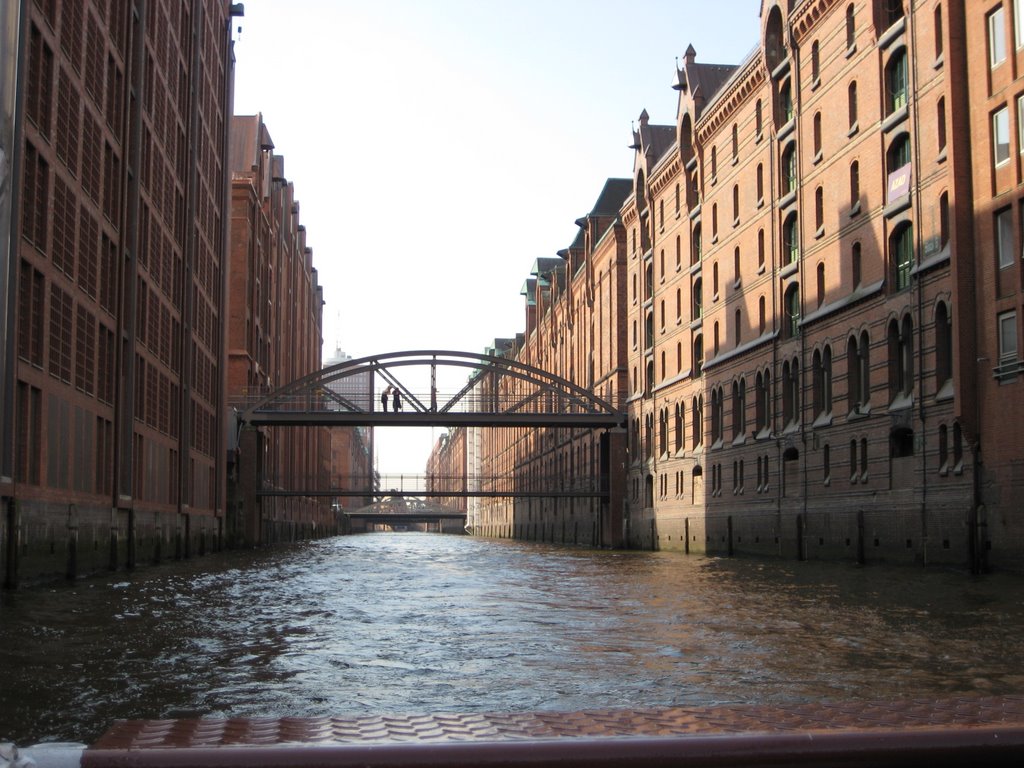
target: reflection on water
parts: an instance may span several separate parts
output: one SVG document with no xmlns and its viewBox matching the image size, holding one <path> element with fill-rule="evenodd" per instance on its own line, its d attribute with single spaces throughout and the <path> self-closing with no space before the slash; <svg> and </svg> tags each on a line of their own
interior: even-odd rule
<svg viewBox="0 0 1024 768">
<path fill-rule="evenodd" d="M 689 557 L 678 554 L 565 550 L 519 543 L 425 534 L 380 534 L 324 540 L 270 552 L 236 553 L 49 589 L 25 590 L 0 596 L 0 741 L 93 740 L 113 719 L 197 716 L 264 716 L 606 708 L 710 703 L 869 699 L 1024 692 L 1024 580 L 1000 574 L 977 579 L 961 573 L 880 567 Z"/>
</svg>

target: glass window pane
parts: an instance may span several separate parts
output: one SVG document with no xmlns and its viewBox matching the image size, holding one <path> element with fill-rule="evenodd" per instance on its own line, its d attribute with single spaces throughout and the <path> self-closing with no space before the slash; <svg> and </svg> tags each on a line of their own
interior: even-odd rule
<svg viewBox="0 0 1024 768">
<path fill-rule="evenodd" d="M 994 161 L 997 166 L 1009 160 L 1010 153 L 1009 146 L 1009 129 L 1008 110 L 1004 107 L 993 114 L 993 145 Z"/>
<path fill-rule="evenodd" d="M 1015 312 L 1002 313 L 999 317 L 999 345 L 1000 363 L 1016 361 L 1017 357 L 1017 339 L 1016 316 Z"/>
<path fill-rule="evenodd" d="M 1012 266 L 1014 261 L 1013 232 L 1011 210 L 1007 209 L 996 215 L 996 229 L 998 264 L 1001 269 Z"/>
<path fill-rule="evenodd" d="M 993 68 L 1003 62 L 1006 57 L 1006 50 L 1004 28 L 1004 12 L 1001 6 L 990 14 L 988 18 L 989 36 L 990 63 Z"/>
</svg>

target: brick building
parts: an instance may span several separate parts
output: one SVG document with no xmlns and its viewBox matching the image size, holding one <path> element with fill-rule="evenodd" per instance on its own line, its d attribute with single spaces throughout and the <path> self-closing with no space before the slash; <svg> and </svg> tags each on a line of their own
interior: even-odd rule
<svg viewBox="0 0 1024 768">
<path fill-rule="evenodd" d="M 620 536 L 627 546 L 791 557 L 1024 567 L 1024 524 L 1018 503 L 1024 483 L 1019 341 L 1024 197 L 1020 194 L 1024 145 L 1024 8 L 1019 0 L 957 3 L 946 0 L 764 0 L 759 45 L 739 64 L 704 64 L 690 45 L 678 67 L 676 124 L 653 125 L 644 111 L 634 129 L 634 173 L 610 229 L 621 244 L 620 288 L 595 297 L 593 287 L 577 288 L 577 254 L 597 263 L 579 240 L 557 260 L 539 259 L 526 286 L 528 324 L 515 356 L 611 396 L 621 391 L 628 415 L 626 493 Z M 579 476 L 575 437 L 536 430 L 486 441 L 481 462 L 500 474 L 555 479 Z M 485 534 L 564 541 L 565 515 L 554 501 L 493 502 L 479 531 Z M 578 333 L 605 311 L 609 329 L 577 342 Z M 619 364 L 624 375 L 620 390 L 597 387 Z M 591 376 L 586 365 L 594 359 L 601 374 Z M 579 305 L 582 296 L 594 297 L 593 308 Z M 602 340 L 612 342 L 609 368 Z"/>
<path fill-rule="evenodd" d="M 318 281 L 293 185 L 284 175 L 284 157 L 274 153 L 274 144 L 261 115 L 233 117 L 231 124 L 231 232 L 229 269 L 228 391 L 235 397 L 269 392 L 321 368 L 323 290 Z M 245 428 L 238 436 L 232 487 L 232 532 L 241 543 L 252 545 L 337 533 L 337 523 L 329 498 L 312 496 L 256 497 L 257 482 L 265 488 L 291 491 L 327 487 L 332 471 L 331 430 L 325 427 Z"/>
<path fill-rule="evenodd" d="M 3 81 L 18 84 L 16 101 L 5 91 L 3 141 L 10 174 L 2 199 L 13 215 L 3 235 L 4 314 L 0 470 L 4 511 L 1 555 L 7 583 L 199 553 L 222 545 L 225 497 L 223 255 L 227 239 L 225 171 L 233 71 L 228 1 L 170 0 L 107 2 L 53 0 L 4 4 Z"/>
</svg>

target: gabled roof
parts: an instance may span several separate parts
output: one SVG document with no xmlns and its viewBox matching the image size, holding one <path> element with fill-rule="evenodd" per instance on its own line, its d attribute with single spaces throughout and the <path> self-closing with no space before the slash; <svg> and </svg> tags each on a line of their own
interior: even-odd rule
<svg viewBox="0 0 1024 768">
<path fill-rule="evenodd" d="M 608 178 L 598 198 L 588 216 L 602 216 L 607 215 L 616 216 L 627 198 L 632 191 L 633 181 L 627 178 Z"/>
</svg>

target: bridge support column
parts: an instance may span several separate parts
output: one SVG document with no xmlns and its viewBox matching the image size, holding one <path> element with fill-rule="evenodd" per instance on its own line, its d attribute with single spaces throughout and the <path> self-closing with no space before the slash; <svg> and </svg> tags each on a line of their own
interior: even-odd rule
<svg viewBox="0 0 1024 768">
<path fill-rule="evenodd" d="M 603 494 L 601 500 L 600 546 L 617 548 L 623 546 L 622 535 L 622 510 L 626 487 L 626 455 L 627 437 L 626 430 L 622 428 L 614 428 L 602 433 L 600 440 L 600 488 Z"/>
</svg>

